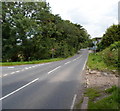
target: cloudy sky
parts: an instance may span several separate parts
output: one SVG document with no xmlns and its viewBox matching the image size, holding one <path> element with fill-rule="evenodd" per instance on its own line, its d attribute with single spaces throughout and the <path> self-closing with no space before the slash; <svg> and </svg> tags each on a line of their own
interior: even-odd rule
<svg viewBox="0 0 120 111">
<path fill-rule="evenodd" d="M 92 38 L 97 37 L 101 37 L 104 33 L 107 28 L 113 24 L 117 24 L 118 22 L 118 1 L 120 0 L 47 0 L 45 1 L 49 2 L 51 9 L 53 14 L 59 14 L 62 18 L 62 19 L 66 20 L 70 20 L 71 22 L 81 24 L 88 32 L 91 36 Z"/>
</svg>

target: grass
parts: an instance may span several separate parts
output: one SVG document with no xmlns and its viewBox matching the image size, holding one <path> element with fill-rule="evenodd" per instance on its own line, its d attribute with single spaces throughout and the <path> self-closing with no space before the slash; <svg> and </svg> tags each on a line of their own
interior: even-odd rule
<svg viewBox="0 0 120 111">
<path fill-rule="evenodd" d="M 66 58 L 56 58 L 52 59 L 48 59 L 35 61 L 31 61 L 21 62 L 6 62 L 0 63 L 0 66 L 6 66 L 19 65 L 31 64 L 35 64 L 44 63 L 56 61 L 64 60 Z"/>
<path fill-rule="evenodd" d="M 102 99 L 97 101 L 98 102 L 94 102 L 94 99 L 99 96 L 100 96 L 100 91 L 99 90 L 94 88 L 95 89 L 91 88 L 88 88 L 86 91 L 85 96 L 88 96 L 89 97 L 88 108 L 89 109 L 98 109 L 96 110 L 100 109 L 99 110 L 101 109 L 103 111 L 103 109 L 116 109 L 120 108 L 120 95 L 119 97 L 120 92 L 120 88 L 119 88 L 115 86 L 113 86 L 113 87 L 108 89 L 105 91 L 103 92 L 107 94 L 111 94 L 111 95 Z"/>
<path fill-rule="evenodd" d="M 75 108 L 80 109 L 81 105 L 83 101 L 83 97 L 82 100 L 79 101 L 75 106 Z"/>
<path fill-rule="evenodd" d="M 97 88 L 97 90 L 94 88 L 89 88 L 85 90 L 87 91 L 83 94 L 88 97 L 89 97 L 89 98 L 92 102 L 95 98 L 100 96 L 100 92 Z"/>
<path fill-rule="evenodd" d="M 98 90 L 93 89 L 95 88 L 88 88 L 88 90 L 87 88 L 84 94 L 84 96 L 90 97 L 89 98 L 92 102 L 96 97 L 100 96 L 100 91 Z M 83 97 L 75 106 L 75 108 L 80 109 L 81 107 L 82 101 L 83 103 Z"/>
<path fill-rule="evenodd" d="M 98 53 L 90 53 L 89 55 L 87 64 L 89 68 L 93 70 L 106 71 L 111 71 L 117 69 L 111 66 L 107 66 L 104 62 L 100 54 Z"/>
</svg>

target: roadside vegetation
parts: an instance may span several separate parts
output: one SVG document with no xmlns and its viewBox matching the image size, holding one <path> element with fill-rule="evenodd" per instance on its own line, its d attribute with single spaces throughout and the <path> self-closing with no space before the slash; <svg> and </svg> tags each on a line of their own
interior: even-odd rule
<svg viewBox="0 0 120 111">
<path fill-rule="evenodd" d="M 120 29 L 119 31 L 120 25 L 114 25 L 114 24 L 108 28 L 103 35 L 102 40 L 98 45 L 97 43 L 98 48 L 96 49 L 99 51 L 101 51 L 105 49 L 110 46 L 110 45 L 115 43 L 116 42 L 120 41 L 120 35 L 119 37 L 120 33 Z"/>
<path fill-rule="evenodd" d="M 80 49 L 88 46 L 90 42 L 90 36 L 87 32 L 85 28 L 79 24 L 75 24 L 71 22 L 68 20 L 63 20 L 58 14 L 54 15 L 51 13 L 51 9 L 48 2 L 47 4 L 44 0 L 40 2 L 2 2 L 2 62 L 16 62 L 20 61 L 21 62 L 43 60 L 43 59 L 60 58 L 65 58 L 74 55 Z"/>
<path fill-rule="evenodd" d="M 114 109 L 120 111 L 117 109 L 120 109 L 120 95 L 119 97 L 120 92 L 120 88 L 116 87 L 117 86 L 112 86 L 112 87 L 105 90 L 100 89 L 95 87 L 93 88 L 87 88 L 84 93 L 85 98 L 86 97 L 89 97 L 88 107 L 88 111 L 95 110 L 103 111 L 110 110 Z M 80 109 L 81 107 L 82 101 L 83 103 L 83 98 L 76 104 L 75 108 Z"/>
<path fill-rule="evenodd" d="M 102 51 L 97 53 L 91 53 L 89 56 L 87 64 L 89 68 L 93 70 L 107 71 L 118 70 L 116 69 L 120 68 L 120 62 L 118 56 L 118 51 L 120 48 L 120 41 L 118 42 L 114 42 L 116 43 L 112 44 L 108 47 Z"/>
<path fill-rule="evenodd" d="M 109 88 L 105 90 L 105 91 L 93 88 L 88 88 L 85 93 L 86 94 L 84 95 L 89 97 L 88 109 L 99 109 L 99 110 L 101 109 L 103 111 L 102 109 L 106 110 L 108 109 L 112 109 L 110 110 L 115 109 L 119 109 L 120 107 L 120 95 L 119 97 L 120 92 L 120 88 L 119 88 L 115 86 L 111 87 L 113 88 Z M 96 100 L 94 100 L 97 98 L 101 98 L 102 99 Z M 107 96 L 105 97 L 102 98 L 102 96 Z"/>
<path fill-rule="evenodd" d="M 101 42 L 97 44 L 97 53 L 91 53 L 89 56 L 88 61 L 88 65 L 87 63 L 88 67 L 90 67 L 92 69 L 103 71 L 107 71 L 116 70 L 120 68 L 119 49 L 120 51 L 120 31 L 119 29 L 120 25 L 113 25 L 109 27 L 106 31 L 102 38 Z"/>
<path fill-rule="evenodd" d="M 97 48 L 96 53 L 90 53 L 88 58 L 87 65 L 89 69 L 93 70 L 97 70 L 101 72 L 114 72 L 119 75 L 116 76 L 120 76 L 119 71 L 118 71 L 120 68 L 120 60 L 119 56 L 120 44 L 120 32 L 119 27 L 120 25 L 111 25 L 106 31 L 102 38 L 101 42 L 97 44 Z M 95 86 L 93 87 L 86 88 L 84 95 L 85 96 L 89 97 L 88 107 L 88 111 L 91 110 L 95 109 L 101 111 L 106 111 L 107 109 L 110 110 L 114 109 L 116 110 L 120 109 L 120 87 L 116 86 L 108 86 L 112 88 L 109 88 L 106 86 L 107 89 L 105 91 L 105 87 L 97 87 L 97 84 L 95 88 Z M 79 107 L 80 109 L 80 105 L 82 100 L 81 99 L 77 106 L 77 108 Z"/>
<path fill-rule="evenodd" d="M 35 64 L 44 63 L 58 61 L 66 59 L 64 58 L 55 58 L 51 59 L 47 59 L 34 61 L 29 61 L 23 62 L 25 61 L 21 62 L 23 61 L 19 62 L 4 62 L 0 64 L 0 66 L 6 66 L 19 65 L 31 64 Z"/>
</svg>

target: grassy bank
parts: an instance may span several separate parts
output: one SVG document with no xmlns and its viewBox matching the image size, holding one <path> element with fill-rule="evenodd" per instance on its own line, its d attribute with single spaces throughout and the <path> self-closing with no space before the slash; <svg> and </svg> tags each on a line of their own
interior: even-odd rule
<svg viewBox="0 0 120 111">
<path fill-rule="evenodd" d="M 88 109 L 116 109 L 120 108 L 120 95 L 119 97 L 120 92 L 120 88 L 119 88 L 115 86 L 113 86 L 113 87 L 108 89 L 104 91 L 93 88 L 90 88 L 86 90 L 85 95 L 86 96 L 90 97 L 89 98 L 88 107 Z M 109 95 L 97 101 L 94 101 L 96 98 L 102 96 L 104 94 L 105 95 Z"/>
<path fill-rule="evenodd" d="M 35 64 L 44 63 L 57 61 L 66 59 L 64 58 L 55 58 L 53 59 L 48 59 L 36 61 L 32 61 L 20 62 L 6 62 L 0 63 L 0 66 L 6 66 L 19 65 L 31 64 Z"/>
<path fill-rule="evenodd" d="M 120 41 L 116 42 L 112 44 L 108 47 L 100 52 L 96 53 L 91 53 L 89 56 L 88 60 L 88 64 L 86 64 L 90 67 L 88 68 L 95 69 L 102 71 L 107 71 L 116 70 L 120 68 L 120 61 L 118 57 L 119 57 L 118 52 L 118 51 L 120 48 Z"/>
<path fill-rule="evenodd" d="M 109 65 L 109 66 L 105 63 L 100 53 L 90 53 L 88 59 L 87 65 L 90 69 L 95 70 L 106 71 L 110 71 L 118 69 L 117 68 Z"/>
</svg>

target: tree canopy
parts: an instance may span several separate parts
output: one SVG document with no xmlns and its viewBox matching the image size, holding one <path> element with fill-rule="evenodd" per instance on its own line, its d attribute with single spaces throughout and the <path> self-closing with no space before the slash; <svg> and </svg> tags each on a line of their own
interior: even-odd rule
<svg viewBox="0 0 120 111">
<path fill-rule="evenodd" d="M 101 49 L 102 50 L 106 48 L 112 44 L 117 41 L 120 41 L 120 28 L 119 30 L 120 25 L 113 25 L 109 27 L 106 31 L 102 38 L 102 42 L 101 40 L 100 44 L 98 44 L 99 51 Z"/>
<path fill-rule="evenodd" d="M 62 20 L 62 18 L 58 15 L 54 15 L 51 13 L 49 4 L 45 2 L 2 2 L 2 49 L 3 61 L 24 61 L 37 60 L 51 58 L 53 53 L 55 58 L 56 57 L 67 57 L 74 54 L 75 53 L 83 47 L 87 47 L 89 43 L 89 36 L 90 36 L 87 32 L 82 26 L 78 24 L 74 24 L 67 20 Z"/>
</svg>

